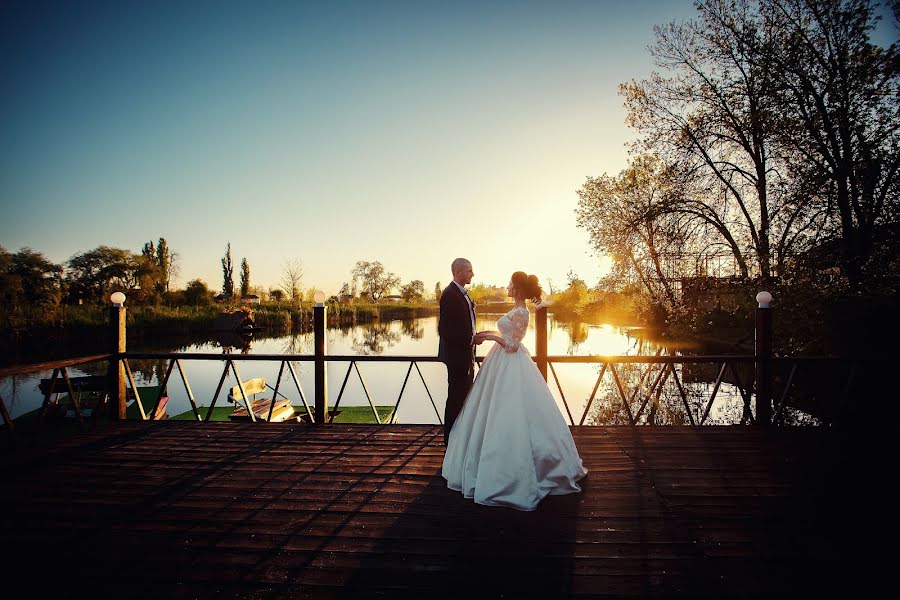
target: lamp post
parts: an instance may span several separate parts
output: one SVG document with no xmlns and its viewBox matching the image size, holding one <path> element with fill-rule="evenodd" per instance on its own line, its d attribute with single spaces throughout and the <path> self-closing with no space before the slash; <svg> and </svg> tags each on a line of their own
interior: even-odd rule
<svg viewBox="0 0 900 600">
<path fill-rule="evenodd" d="M 110 330 L 111 334 L 110 350 L 115 357 L 109 361 L 108 376 L 108 389 L 110 397 L 110 417 L 114 420 L 124 420 L 126 416 L 126 375 L 122 355 L 126 350 L 126 310 L 124 306 L 126 296 L 121 292 L 115 292 L 109 297 L 112 304 L 110 308 Z"/>
<path fill-rule="evenodd" d="M 771 424 L 772 416 L 771 400 L 772 396 L 771 388 L 772 382 L 771 364 L 772 342 L 772 317 L 770 305 L 773 296 L 767 291 L 761 291 L 755 296 L 758 303 L 756 314 L 755 342 L 756 368 L 756 421 L 758 425 L 766 426 Z"/>
<path fill-rule="evenodd" d="M 328 411 L 327 368 L 325 357 L 327 348 L 326 323 L 327 309 L 324 303 L 326 295 L 318 289 L 314 295 L 315 304 L 314 309 L 314 355 L 315 393 L 314 418 L 317 425 L 327 425 Z"/>
</svg>

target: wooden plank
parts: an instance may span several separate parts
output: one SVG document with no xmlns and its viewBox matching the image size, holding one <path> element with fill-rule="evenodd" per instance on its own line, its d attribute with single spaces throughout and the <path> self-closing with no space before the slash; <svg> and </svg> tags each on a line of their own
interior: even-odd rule
<svg viewBox="0 0 900 600">
<path fill-rule="evenodd" d="M 30 559 L 49 548 L 62 555 L 79 556 L 80 564 L 105 564 L 103 577 L 83 579 L 102 595 L 270 596 L 375 596 L 446 597 L 475 589 L 509 597 L 780 595 L 818 590 L 808 583 L 828 572 L 835 590 L 841 589 L 840 570 L 852 575 L 844 551 L 857 533 L 840 523 L 841 516 L 858 514 L 839 470 L 824 462 L 833 435 L 827 431 L 776 429 L 762 433 L 746 427 L 676 428 L 571 428 L 589 473 L 582 494 L 548 498 L 532 513 L 479 506 L 448 489 L 440 474 L 443 456 L 441 427 L 340 425 L 313 427 L 296 424 L 162 422 L 120 423 L 42 448 L 20 452 L 5 468 L 7 485 L 0 497 L 0 534 L 15 551 L 7 568 L 21 576 L 38 576 L 43 565 Z M 75 566 L 55 566 L 54 581 L 77 575 Z"/>
</svg>

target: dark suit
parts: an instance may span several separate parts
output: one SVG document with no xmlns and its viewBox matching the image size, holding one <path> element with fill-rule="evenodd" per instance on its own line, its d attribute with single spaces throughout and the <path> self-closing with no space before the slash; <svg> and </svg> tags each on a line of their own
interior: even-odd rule
<svg viewBox="0 0 900 600">
<path fill-rule="evenodd" d="M 439 335 L 439 346 L 438 357 L 447 366 L 448 380 L 448 393 L 444 418 L 444 438 L 446 443 L 454 422 L 461 410 L 474 378 L 474 348 L 472 341 L 474 332 L 473 328 L 474 300 L 471 313 L 466 297 L 455 283 L 451 282 L 444 290 L 440 300 Z"/>
</svg>

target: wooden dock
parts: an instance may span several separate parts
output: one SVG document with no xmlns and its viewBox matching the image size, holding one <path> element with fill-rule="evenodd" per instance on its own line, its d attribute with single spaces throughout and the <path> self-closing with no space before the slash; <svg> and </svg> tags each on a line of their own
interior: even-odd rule
<svg viewBox="0 0 900 600">
<path fill-rule="evenodd" d="M 440 475 L 443 452 L 440 427 L 335 425 L 319 428 L 300 424 L 198 423 L 172 421 L 159 423 L 131 422 L 110 425 L 47 445 L 5 449 L 0 475 L 0 533 L 4 587 L 24 580 L 32 596 L 154 597 L 346 598 L 603 597 L 805 597 L 852 587 L 855 573 L 848 549 L 857 535 L 846 519 L 851 478 L 844 478 L 834 433 L 825 429 L 723 427 L 575 427 L 572 431 L 589 472 L 582 494 L 549 498 L 533 513 L 478 506 L 449 490 Z"/>
</svg>

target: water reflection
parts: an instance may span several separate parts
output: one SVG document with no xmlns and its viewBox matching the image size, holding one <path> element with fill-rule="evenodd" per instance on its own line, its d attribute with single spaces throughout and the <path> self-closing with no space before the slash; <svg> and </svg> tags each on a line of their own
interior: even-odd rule
<svg viewBox="0 0 900 600">
<path fill-rule="evenodd" d="M 672 375 L 662 373 L 663 364 L 616 364 L 614 373 L 608 367 L 600 380 L 601 364 L 554 364 L 562 394 L 550 372 L 548 384 L 565 419 L 588 424 L 625 424 L 635 417 L 640 424 L 685 424 L 703 418 L 720 364 L 677 364 Z M 329 355 L 385 355 L 436 356 L 438 343 L 437 317 L 401 321 L 383 322 L 327 330 Z M 548 354 L 553 355 L 666 355 L 679 352 L 684 348 L 663 346 L 648 337 L 642 329 L 557 321 L 551 317 L 548 323 Z M 423 382 L 416 375 L 402 388 L 410 363 L 362 363 L 358 363 L 375 405 L 395 405 L 403 389 L 397 416 L 401 423 L 438 423 Z M 277 337 L 258 337 L 239 346 L 232 340 L 214 340 L 190 344 L 130 343 L 129 351 L 149 351 L 252 354 L 309 355 L 314 350 L 311 332 Z M 752 365 L 744 364 L 726 372 L 705 422 L 724 424 L 746 422 L 753 414 L 746 408 L 745 397 L 752 378 Z M 40 406 L 39 379 L 50 377 L 50 372 L 0 381 L 0 391 L 14 417 Z M 197 403 L 208 406 L 224 368 L 222 361 L 182 361 Z M 417 363 L 441 415 L 446 398 L 446 369 L 438 362 Z M 130 360 L 138 385 L 156 385 L 164 378 L 169 361 Z M 237 362 L 243 380 L 263 377 L 273 386 L 281 363 L 277 362 Z M 170 416 L 189 410 L 189 402 L 175 370 L 168 386 Z M 341 402 L 341 406 L 368 405 L 363 388 L 356 378 L 349 379 Z M 328 383 L 332 405 L 341 387 L 348 363 L 329 362 Z M 292 362 L 306 397 L 314 387 L 311 362 Z M 785 413 L 786 423 L 816 423 L 816 419 L 801 411 L 788 409 Z M 105 362 L 70 369 L 70 375 L 105 373 Z M 498 315 L 479 315 L 476 329 L 495 329 Z M 533 352 L 535 346 L 534 323 L 530 324 L 523 344 Z M 284 389 L 295 405 L 301 404 L 293 382 Z M 483 357 L 493 343 L 484 343 L 475 350 Z M 617 376 L 624 391 L 624 400 L 614 377 Z M 225 385 L 235 385 L 230 374 Z M 283 376 L 282 386 L 286 386 L 287 376 Z"/>
<path fill-rule="evenodd" d="M 386 349 L 390 348 L 399 343 L 402 337 L 402 332 L 396 330 L 393 323 L 386 323 L 377 322 L 365 327 L 358 327 L 353 329 L 351 345 L 353 353 L 361 355 L 379 355 L 384 354 Z M 418 338 L 409 336 L 411 340 L 421 339 L 421 334 Z M 419 329 L 413 328 L 417 333 Z"/>
</svg>

